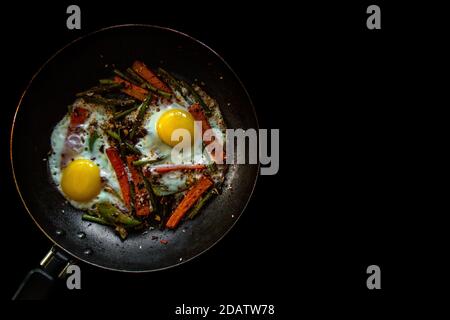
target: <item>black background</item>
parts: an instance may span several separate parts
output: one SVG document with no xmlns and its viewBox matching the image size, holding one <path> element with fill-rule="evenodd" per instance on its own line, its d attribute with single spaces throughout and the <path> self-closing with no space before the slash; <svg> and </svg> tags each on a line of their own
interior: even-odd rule
<svg viewBox="0 0 450 320">
<path fill-rule="evenodd" d="M 191 4 L 141 2 L 97 3 L 77 0 L 82 12 L 82 29 L 78 31 L 66 29 L 66 2 L 10 5 L 2 8 L 3 81 L 1 113 L 1 198 L 4 225 L 2 229 L 5 277 L 2 282 L 2 295 L 9 300 L 28 269 L 37 265 L 51 244 L 28 217 L 15 190 L 10 170 L 8 150 L 9 132 L 14 111 L 22 93 L 34 73 L 57 50 L 77 37 L 106 26 L 127 23 L 144 23 L 170 27 L 189 34 L 210 46 L 228 62 L 244 83 L 255 105 L 261 128 L 279 128 L 281 132 L 281 168 L 277 176 L 261 176 L 248 208 L 234 228 L 218 245 L 193 261 L 169 270 L 147 274 L 120 274 L 82 265 L 82 290 L 67 291 L 62 285 L 55 298 L 92 300 L 97 298 L 143 300 L 166 318 L 177 304 L 263 303 L 276 304 L 279 315 L 311 302 L 344 301 L 340 306 L 352 308 L 352 302 L 376 308 L 384 304 L 388 298 L 401 295 L 409 280 L 408 265 L 418 259 L 417 253 L 422 247 L 410 226 L 415 222 L 410 209 L 420 204 L 412 191 L 414 182 L 410 174 L 413 164 L 407 160 L 416 133 L 415 110 L 409 102 L 420 98 L 411 96 L 415 89 L 414 77 L 422 67 L 419 51 L 431 41 L 423 24 L 412 23 L 416 18 L 409 9 L 423 9 L 412 6 L 394 6 L 378 2 L 382 9 L 382 30 L 367 30 L 365 24 L 367 3 L 333 3 L 300 4 L 295 7 L 281 2 L 244 7 L 242 2 Z M 382 272 L 382 291 L 369 291 L 366 287 L 366 267 L 372 264 L 380 265 Z"/>
</svg>

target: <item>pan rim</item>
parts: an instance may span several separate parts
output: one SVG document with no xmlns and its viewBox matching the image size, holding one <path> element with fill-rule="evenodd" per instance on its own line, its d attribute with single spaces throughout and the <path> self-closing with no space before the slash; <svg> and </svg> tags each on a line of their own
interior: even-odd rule
<svg viewBox="0 0 450 320">
<path fill-rule="evenodd" d="M 120 24 L 106 27 L 90 32 L 71 41 L 58 50 L 47 60 L 43 63 L 32 77 L 28 83 L 20 98 L 16 108 L 12 122 L 10 133 L 10 161 L 13 178 L 15 186 L 24 207 L 34 223 L 39 229 L 53 244 L 66 253 L 77 260 L 102 269 L 112 271 L 128 273 L 146 273 L 159 271 L 179 266 L 198 257 L 212 248 L 226 236 L 236 224 L 247 207 L 252 197 L 259 177 L 260 167 L 260 163 L 256 163 L 256 175 L 249 195 L 240 213 L 230 226 L 221 236 L 205 249 L 185 260 L 171 265 L 159 268 L 140 270 L 132 270 L 109 267 L 86 260 L 65 248 L 55 240 L 42 228 L 33 215 L 22 194 L 17 180 L 14 168 L 13 151 L 13 143 L 16 118 L 23 100 L 34 80 L 47 65 L 56 57 L 67 48 L 80 41 L 86 38 L 107 30 L 132 27 L 143 27 L 152 29 L 158 29 L 175 33 L 199 44 L 204 47 L 216 56 L 231 72 L 238 82 L 247 97 L 250 104 L 251 110 L 256 121 L 256 129 L 259 130 L 259 124 L 255 108 L 251 98 L 246 88 L 239 77 L 227 62 L 217 52 L 201 41 L 183 32 L 171 28 L 148 24 Z"/>
</svg>

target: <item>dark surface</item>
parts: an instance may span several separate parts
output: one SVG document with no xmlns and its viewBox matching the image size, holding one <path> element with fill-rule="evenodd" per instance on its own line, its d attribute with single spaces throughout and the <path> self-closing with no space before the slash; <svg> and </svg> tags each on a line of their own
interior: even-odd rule
<svg viewBox="0 0 450 320">
<path fill-rule="evenodd" d="M 65 11 L 67 4 L 38 4 L 26 7 L 12 6 L 9 12 L 10 20 L 3 20 L 4 41 L 11 50 L 5 51 L 5 68 L 11 76 L 8 82 L 8 92 L 4 107 L 2 137 L 7 137 L 14 110 L 30 78 L 50 56 L 73 39 L 102 27 L 125 23 L 145 23 L 167 26 L 192 35 L 216 50 L 234 69 L 245 85 L 254 103 L 261 128 L 281 128 L 281 169 L 277 176 L 260 177 L 253 196 L 246 211 L 229 234 L 209 252 L 181 266 L 156 273 L 134 275 L 105 271 L 82 263 L 82 290 L 69 292 L 62 283 L 54 298 L 93 300 L 117 295 L 147 301 L 151 315 L 158 311 L 164 315 L 173 311 L 174 304 L 189 303 L 274 303 L 286 310 L 294 299 L 293 309 L 299 304 L 298 297 L 288 292 L 296 291 L 303 297 L 300 304 L 338 296 L 354 299 L 358 297 L 377 298 L 383 294 L 365 290 L 366 265 L 376 262 L 386 269 L 385 286 L 389 286 L 388 278 L 395 266 L 389 263 L 388 253 L 383 254 L 385 247 L 371 231 L 378 230 L 383 222 L 372 221 L 371 208 L 361 202 L 358 208 L 348 209 L 349 199 L 337 196 L 349 193 L 350 183 L 338 184 L 335 172 L 343 172 L 332 159 L 342 159 L 346 152 L 329 138 L 338 139 L 340 127 L 349 128 L 354 117 L 345 117 L 353 110 L 360 110 L 368 90 L 384 76 L 379 64 L 372 68 L 374 74 L 364 84 L 360 79 L 366 67 L 366 59 L 378 57 L 377 44 L 384 48 L 390 45 L 388 39 L 381 34 L 365 34 L 364 29 L 364 7 L 306 6 L 297 9 L 270 5 L 247 9 L 240 3 L 230 3 L 204 8 L 190 4 L 149 5 L 139 10 L 120 4 L 89 4 L 82 2 L 83 25 L 81 31 L 70 31 L 65 28 Z M 24 210 L 13 184 L 9 169 L 8 142 L 2 138 L 2 194 L 3 201 L 8 203 L 7 214 L 14 228 L 6 228 L 5 254 L 13 258 L 3 269 L 8 275 L 3 293 L 6 300 L 10 298 L 25 275 L 47 252 L 50 242 L 36 227 Z M 352 185 L 351 190 L 362 189 Z M 380 220 L 387 219 L 380 213 Z M 355 136 L 363 138 L 363 132 Z"/>
<path fill-rule="evenodd" d="M 133 233 L 123 242 L 111 228 L 80 220 L 83 211 L 74 209 L 59 193 L 49 177 L 46 159 L 51 148 L 49 138 L 55 125 L 66 113 L 66 108 L 60 107 L 71 104 L 76 93 L 94 85 L 102 78 L 108 77 L 112 70 L 104 66 L 113 64 L 122 71 L 136 60 L 140 60 L 153 67 L 162 66 L 190 84 L 196 79 L 206 84 L 203 88 L 220 104 L 223 117 L 229 128 L 258 129 L 258 124 L 250 98 L 237 77 L 221 58 L 208 48 L 190 37 L 168 29 L 139 25 L 130 25 L 106 29 L 78 40 L 66 47 L 48 61 L 35 77 L 21 100 L 15 119 L 12 137 L 12 157 L 17 185 L 29 213 L 46 235 L 60 247 L 79 259 L 109 269 L 138 272 L 162 269 L 187 261 L 208 249 L 225 235 L 237 220 L 245 207 L 252 192 L 258 173 L 258 165 L 237 165 L 230 183 L 230 188 L 224 188 L 223 193 L 202 209 L 202 218 L 184 222 L 175 232 L 170 230 Z M 82 239 L 77 236 L 81 231 L 87 236 Z M 168 244 L 162 244 L 159 240 L 166 240 Z M 150 45 L 161 42 L 160 46 Z"/>
<path fill-rule="evenodd" d="M 441 208 L 433 208 L 434 201 L 425 201 L 424 188 L 430 189 L 433 184 L 420 182 L 425 175 L 417 171 L 425 165 L 418 160 L 430 154 L 419 147 L 433 140 L 424 138 L 426 124 L 435 122 L 425 116 L 433 105 L 442 106 L 435 93 L 447 91 L 431 72 L 442 70 L 437 58 L 446 51 L 437 50 L 433 40 L 439 27 L 434 25 L 447 19 L 432 19 L 442 8 L 405 2 L 397 7 L 392 3 L 377 2 L 382 6 L 382 31 L 373 33 L 365 28 L 365 9 L 371 2 L 352 3 L 341 1 L 303 3 L 295 7 L 282 2 L 246 7 L 240 1 L 209 5 L 147 3 L 136 10 L 133 6 L 100 2 L 96 5 L 82 1 L 83 26 L 81 31 L 70 31 L 65 28 L 65 3 L 6 7 L 2 22 L 4 50 L 4 73 L 9 75 L 2 105 L 2 182 L 0 186 L 5 220 L 15 228 L 4 228 L 4 253 L 10 263 L 4 263 L 4 298 L 9 299 L 28 270 L 44 256 L 50 243 L 39 231 L 25 212 L 15 191 L 9 167 L 7 138 L 14 109 L 31 76 L 57 50 L 79 36 L 102 27 L 125 23 L 144 23 L 168 26 L 190 34 L 215 49 L 234 69 L 245 85 L 255 105 L 260 128 L 281 128 L 281 169 L 277 176 L 260 177 L 249 205 L 237 224 L 212 250 L 181 266 L 155 273 L 137 275 L 105 271 L 82 263 L 82 290 L 69 292 L 62 283 L 55 298 L 89 300 L 119 295 L 146 302 L 143 310 L 149 317 L 159 311 L 163 320 L 173 313 L 173 306 L 182 303 L 276 303 L 285 316 L 289 308 L 299 317 L 310 307 L 315 314 L 353 310 L 367 306 L 366 312 L 358 314 L 360 318 L 374 313 L 390 300 L 395 304 L 407 293 L 420 296 L 419 285 L 440 283 L 447 265 L 438 261 L 445 251 L 436 252 L 439 244 L 448 243 L 447 231 L 437 232 L 436 227 L 448 225 L 440 221 Z M 382 269 L 382 291 L 369 291 L 366 287 L 366 267 L 377 263 Z M 445 44 L 444 36 L 436 42 Z"/>
<path fill-rule="evenodd" d="M 30 271 L 26 276 L 22 283 L 18 288 L 17 292 L 14 293 L 13 300 L 45 300 L 52 296 L 52 291 L 56 289 L 56 281 L 58 281 L 57 277 L 53 277 L 48 274 L 40 268 L 35 268 Z"/>
</svg>

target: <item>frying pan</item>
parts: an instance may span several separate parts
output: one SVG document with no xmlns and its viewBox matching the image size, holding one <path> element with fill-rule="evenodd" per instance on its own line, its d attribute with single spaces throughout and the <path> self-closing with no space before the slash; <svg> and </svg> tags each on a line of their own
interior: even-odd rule
<svg viewBox="0 0 450 320">
<path fill-rule="evenodd" d="M 24 205 L 30 216 L 43 233 L 54 243 L 53 248 L 43 260 L 40 266 L 29 273 L 14 297 L 15 299 L 32 298 L 47 293 L 52 283 L 71 261 L 82 261 L 102 268 L 125 272 L 147 272 L 165 269 L 184 263 L 209 249 L 225 235 L 234 225 L 249 201 L 259 172 L 259 165 L 236 165 L 234 173 L 230 179 L 230 186 L 206 206 L 198 218 L 184 222 L 176 231 L 151 230 L 147 232 L 131 233 L 124 242 L 108 227 L 87 222 L 81 219 L 82 212 L 69 205 L 52 184 L 46 161 L 50 147 L 50 136 L 53 128 L 67 111 L 67 106 L 73 102 L 75 93 L 94 85 L 100 78 L 109 77 L 110 71 L 104 66 L 113 64 L 122 69 L 138 58 L 153 67 L 162 66 L 180 78 L 190 82 L 198 81 L 202 83 L 206 92 L 217 100 L 228 128 L 258 129 L 256 114 L 248 94 L 237 76 L 230 67 L 218 54 L 201 42 L 187 35 L 171 29 L 146 25 L 119 25 L 100 30 L 76 40 L 59 51 L 45 63 L 32 79 L 23 95 L 17 108 L 11 132 L 11 144 L 10 155 L 16 186 Z M 168 240 L 167 245 L 154 238 Z"/>
</svg>

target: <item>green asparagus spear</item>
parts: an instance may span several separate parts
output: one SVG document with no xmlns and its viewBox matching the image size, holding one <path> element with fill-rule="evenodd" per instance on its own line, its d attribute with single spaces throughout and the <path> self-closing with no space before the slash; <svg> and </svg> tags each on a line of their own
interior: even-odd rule
<svg viewBox="0 0 450 320">
<path fill-rule="evenodd" d="M 135 103 L 135 100 L 131 99 L 115 99 L 105 98 L 97 94 L 90 96 L 87 95 L 82 97 L 87 102 L 99 104 L 109 106 L 126 106 L 131 105 Z"/>
<path fill-rule="evenodd" d="M 143 175 L 142 176 L 144 183 L 149 195 L 149 199 L 154 211 L 157 212 L 159 211 L 159 205 L 157 201 L 156 196 L 154 193 L 150 183 L 148 179 Z"/>
<path fill-rule="evenodd" d="M 171 98 L 171 94 L 158 89 L 153 86 L 143 79 L 138 75 L 130 68 L 127 69 L 128 72 L 128 76 L 119 70 L 115 69 L 112 71 L 116 74 L 125 80 L 133 84 L 141 87 L 145 87 L 151 91 L 159 95 L 167 98 Z"/>
<path fill-rule="evenodd" d="M 115 84 L 116 82 L 114 80 L 110 79 L 100 79 L 99 82 L 101 84 Z"/>
<path fill-rule="evenodd" d="M 182 80 L 180 80 L 180 84 L 194 97 L 195 102 L 198 102 L 204 110 L 205 114 L 209 115 L 211 112 L 210 108 L 209 108 L 203 100 L 198 94 L 189 84 Z"/>
<path fill-rule="evenodd" d="M 127 142 L 124 142 L 126 148 L 133 153 L 137 155 L 141 155 L 141 152 L 136 147 L 131 144 Z"/>
<path fill-rule="evenodd" d="M 106 202 L 98 203 L 96 207 L 99 215 L 102 219 L 111 224 L 118 225 L 122 225 L 125 227 L 135 227 L 141 224 L 141 221 L 137 220 L 130 216 L 123 213 L 118 209 L 111 204 Z"/>
<path fill-rule="evenodd" d="M 144 79 L 131 68 L 127 68 L 126 70 L 127 74 L 126 75 L 120 72 L 118 73 L 115 71 L 118 75 L 123 77 L 128 81 L 139 86 L 144 87 L 157 94 L 164 97 L 169 98 L 171 97 L 171 94 L 158 89 L 157 88 L 153 86 Z"/>
<path fill-rule="evenodd" d="M 171 94 L 158 89 L 147 82 L 146 81 L 143 85 L 148 89 L 153 92 L 159 95 L 164 97 L 169 98 L 172 96 Z"/>
<path fill-rule="evenodd" d="M 94 129 L 90 135 L 89 140 L 89 150 L 92 152 L 94 144 L 95 144 L 95 142 L 99 137 L 98 132 L 95 130 Z"/>
<path fill-rule="evenodd" d="M 117 198 L 122 200 L 122 196 L 113 188 L 109 185 L 107 183 L 104 187 L 104 190 L 112 195 Z"/>
<path fill-rule="evenodd" d="M 136 166 L 142 166 L 146 164 L 152 163 L 158 161 L 155 159 L 150 159 L 152 160 L 146 159 L 143 159 L 139 160 L 133 161 L 133 165 Z"/>
<path fill-rule="evenodd" d="M 130 181 L 129 184 L 130 194 L 130 198 L 133 199 L 135 199 L 135 187 L 133 181 Z M 131 212 L 134 212 L 135 211 L 134 202 L 133 200 L 130 202 L 131 206 Z"/>
<path fill-rule="evenodd" d="M 148 95 L 141 105 L 138 112 L 135 122 L 134 122 L 129 135 L 130 139 L 133 139 L 138 127 L 141 123 L 149 106 L 150 102 L 152 98 L 152 94 L 150 92 Z"/>
<path fill-rule="evenodd" d="M 141 166 L 152 163 L 157 162 L 161 160 L 162 160 L 168 156 L 158 156 L 157 158 L 153 159 L 142 159 L 134 161 L 133 160 L 133 165 L 136 166 Z"/>
<path fill-rule="evenodd" d="M 164 197 L 159 198 L 160 200 L 160 205 L 161 209 L 160 212 L 160 216 L 161 220 L 159 224 L 159 228 L 164 231 L 166 223 L 169 218 L 171 213 L 171 209 L 173 201 L 173 197 L 162 196 Z"/>
<path fill-rule="evenodd" d="M 143 85 L 146 81 L 141 77 L 131 68 L 127 68 L 126 71 L 128 75 L 138 83 L 141 85 Z"/>
<path fill-rule="evenodd" d="M 105 225 L 112 225 L 106 221 L 102 218 L 94 216 L 87 214 L 83 214 L 82 217 L 83 220 L 88 221 Z"/>
<path fill-rule="evenodd" d="M 158 68 L 158 71 L 159 75 L 163 80 L 177 91 L 179 91 L 181 94 L 182 92 L 181 87 L 177 80 L 168 72 L 162 68 Z"/>
<path fill-rule="evenodd" d="M 122 88 L 123 85 L 119 83 L 114 83 L 110 84 L 107 84 L 93 87 L 85 91 L 77 93 L 76 96 L 79 97 L 87 96 L 91 96 L 97 93 L 103 93 L 112 91 L 116 89 Z"/>
<path fill-rule="evenodd" d="M 118 69 L 114 69 L 113 72 L 124 80 L 125 80 L 135 85 L 140 86 L 140 84 L 132 79 L 130 77 L 119 70 Z"/>
<path fill-rule="evenodd" d="M 120 143 L 121 142 L 121 138 L 120 138 L 119 134 L 111 130 L 107 130 L 106 132 L 110 137 L 114 139 Z"/>
<path fill-rule="evenodd" d="M 108 135 L 119 143 L 120 148 L 122 156 L 124 156 L 123 152 L 122 147 L 126 147 L 129 151 L 138 155 L 141 155 L 141 153 L 136 147 L 129 143 L 125 141 L 124 143 L 118 133 L 111 130 L 108 130 L 106 131 L 107 135 Z"/>
<path fill-rule="evenodd" d="M 137 109 L 140 105 L 136 105 L 132 107 L 131 108 L 115 114 L 114 117 L 115 120 L 119 119 L 127 115 Z"/>
</svg>

